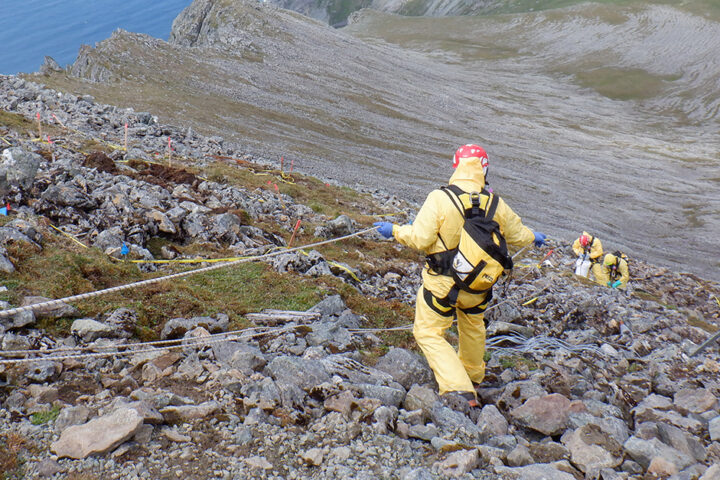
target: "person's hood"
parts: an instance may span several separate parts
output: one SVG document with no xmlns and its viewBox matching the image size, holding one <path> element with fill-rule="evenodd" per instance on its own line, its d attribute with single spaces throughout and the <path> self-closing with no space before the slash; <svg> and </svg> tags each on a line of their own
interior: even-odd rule
<svg viewBox="0 0 720 480">
<path fill-rule="evenodd" d="M 485 185 L 485 178 L 480 158 L 464 158 L 460 160 L 459 164 L 449 181 L 449 184 L 456 185 L 463 190 L 467 192 L 474 191 L 479 191 L 483 189 Z"/>
</svg>

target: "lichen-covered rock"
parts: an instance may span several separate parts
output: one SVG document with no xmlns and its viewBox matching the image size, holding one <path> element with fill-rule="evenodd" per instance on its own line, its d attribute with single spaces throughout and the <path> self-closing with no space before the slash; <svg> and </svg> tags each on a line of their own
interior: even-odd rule
<svg viewBox="0 0 720 480">
<path fill-rule="evenodd" d="M 526 401 L 523 405 L 512 410 L 510 414 L 514 421 L 523 426 L 540 432 L 546 435 L 556 435 L 563 432 L 566 428 L 570 411 L 571 402 L 565 396 L 558 394 L 551 394 L 541 397 L 532 397 Z"/>
<path fill-rule="evenodd" d="M 51 445 L 51 450 L 61 458 L 65 457 L 77 459 L 82 459 L 94 453 L 102 453 L 111 450 L 132 437 L 138 430 L 143 422 L 142 418 L 134 409 L 120 408 L 107 415 L 96 418 L 85 424 L 72 426 L 65 429 L 58 440 Z"/>
<path fill-rule="evenodd" d="M 391 348 L 389 352 L 379 359 L 375 366 L 376 368 L 389 374 L 406 389 L 410 389 L 413 384 L 423 384 L 431 382 L 433 378 L 432 370 L 429 367 L 426 360 L 418 354 L 402 348 Z"/>
</svg>

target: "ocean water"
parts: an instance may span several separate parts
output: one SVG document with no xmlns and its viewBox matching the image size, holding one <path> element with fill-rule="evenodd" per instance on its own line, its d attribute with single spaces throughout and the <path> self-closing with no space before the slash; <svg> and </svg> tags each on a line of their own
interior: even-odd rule
<svg viewBox="0 0 720 480">
<path fill-rule="evenodd" d="M 138 33 L 146 33 L 158 38 L 167 39 L 174 19 L 191 0 L 45 0 L 2 0 L 0 19 L 0 74 L 12 74 L 37 71 L 43 62 L 45 54 L 51 56 L 63 67 L 73 62 L 81 45 L 86 44 L 92 45 L 110 36 L 113 31 L 119 28 Z"/>
</svg>

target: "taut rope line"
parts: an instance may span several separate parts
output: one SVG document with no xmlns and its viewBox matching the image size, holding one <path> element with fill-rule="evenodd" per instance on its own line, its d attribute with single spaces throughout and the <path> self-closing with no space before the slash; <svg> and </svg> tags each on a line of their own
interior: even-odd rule
<svg viewBox="0 0 720 480">
<path fill-rule="evenodd" d="M 293 325 L 295 326 L 275 328 L 275 330 L 248 334 L 242 334 L 230 337 L 211 339 L 207 337 L 186 338 L 173 340 L 177 345 L 167 345 L 159 347 L 142 348 L 137 350 L 128 349 L 123 351 L 107 352 L 73 353 L 65 355 L 51 355 L 43 357 L 29 357 L 13 359 L 0 359 L 0 365 L 5 365 L 25 363 L 34 363 L 46 361 L 59 361 L 71 359 L 117 357 L 146 353 L 153 353 L 168 350 L 189 347 L 200 347 L 238 340 L 248 339 L 266 335 L 283 333 L 303 326 L 305 325 Z M 26 354 L 41 354 L 45 352 L 36 350 L 25 351 Z M 115 345 L 114 349 L 121 349 L 126 348 L 126 345 Z"/>
<path fill-rule="evenodd" d="M 57 306 L 63 303 L 75 302 L 109 293 L 113 293 L 132 288 L 140 287 L 156 283 L 167 280 L 188 276 L 194 274 L 207 272 L 226 267 L 272 257 L 287 253 L 291 253 L 299 250 L 336 242 L 354 237 L 376 230 L 378 227 L 372 227 L 358 232 L 340 237 L 293 248 L 281 250 L 252 257 L 250 257 L 197 269 L 173 274 L 109 288 L 40 303 L 0 311 L 0 317 L 8 317 L 24 311 L 33 310 L 48 307 Z"/>
</svg>

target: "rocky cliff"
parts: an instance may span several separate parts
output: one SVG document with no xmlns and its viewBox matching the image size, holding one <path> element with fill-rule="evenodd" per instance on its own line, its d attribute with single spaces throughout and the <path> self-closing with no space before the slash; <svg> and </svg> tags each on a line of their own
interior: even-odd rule
<svg viewBox="0 0 720 480">
<path fill-rule="evenodd" d="M 479 392 L 484 407 L 474 412 L 452 409 L 438 398 L 432 374 L 404 328 L 412 321 L 411 303 L 419 281 L 419 260 L 373 234 L 333 249 L 283 253 L 256 269 L 170 282 L 133 293 L 0 318 L 0 469 L 10 478 L 161 478 L 166 475 L 189 478 L 431 478 L 538 479 L 717 478 L 720 467 L 720 356 L 717 343 L 692 358 L 690 354 L 720 326 L 720 286 L 631 259 L 632 282 L 628 291 L 617 291 L 576 278 L 570 271 L 574 260 L 566 243 L 556 243 L 518 258 L 515 277 L 497 286 L 495 303 L 488 308 L 488 375 Z M 248 155 L 240 145 L 160 123 L 154 115 L 98 103 L 90 96 L 65 95 L 14 77 L 0 77 L 0 187 L 11 213 L 0 217 L 1 309 L 42 301 L 41 296 L 64 296 L 183 270 L 182 264 L 128 263 L 123 260 L 191 259 L 222 254 L 253 256 L 287 246 L 295 218 L 303 220 L 302 243 L 359 232 L 381 213 L 402 221 L 412 209 L 387 196 L 347 196 L 347 189 L 332 190 L 328 204 L 319 204 L 326 184 L 273 169 L 264 158 Z M 277 304 L 277 287 L 292 310 L 260 311 Z M 33 139 L 42 128 L 47 142 Z M 332 207 L 346 216 L 323 214 Z M 123 147 L 126 122 L 129 148 Z"/>
</svg>

